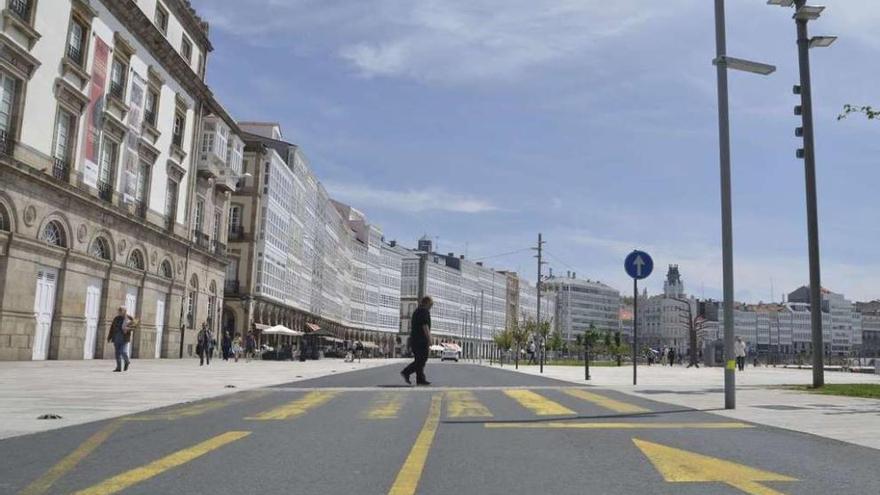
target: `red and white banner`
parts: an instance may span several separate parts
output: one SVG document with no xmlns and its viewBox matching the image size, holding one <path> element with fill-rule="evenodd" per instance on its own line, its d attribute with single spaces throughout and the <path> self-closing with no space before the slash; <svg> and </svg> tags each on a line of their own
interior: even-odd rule
<svg viewBox="0 0 880 495">
<path fill-rule="evenodd" d="M 83 182 L 96 188 L 99 170 L 98 159 L 104 102 L 105 83 L 108 71 L 109 47 L 100 37 L 96 37 L 89 94 L 90 99 L 87 110 L 87 127 L 84 138 L 83 148 Z"/>
</svg>

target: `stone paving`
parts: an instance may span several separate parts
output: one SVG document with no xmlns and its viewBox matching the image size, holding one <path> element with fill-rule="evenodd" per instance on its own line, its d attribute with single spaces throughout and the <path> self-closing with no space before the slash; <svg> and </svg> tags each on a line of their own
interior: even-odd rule
<svg viewBox="0 0 880 495">
<path fill-rule="evenodd" d="M 812 381 L 810 369 L 804 370 L 748 366 L 744 372 L 737 373 L 737 409 L 724 410 L 723 369 L 717 368 L 686 369 L 682 366 L 668 367 L 656 366 L 640 366 L 638 370 L 638 386 L 632 386 L 632 367 L 592 367 L 590 384 L 632 395 L 714 413 L 736 419 L 803 432 L 873 448 L 880 449 L 880 400 L 824 395 L 781 389 L 781 385 L 807 385 Z M 544 376 L 584 384 L 584 368 L 575 366 L 544 366 Z M 836 372 L 825 372 L 825 383 L 880 383 L 880 375 Z M 519 372 L 539 375 L 539 366 L 520 366 Z M 515 369 L 505 364 L 504 369 Z"/>
<path fill-rule="evenodd" d="M 361 362 L 346 363 L 339 359 L 299 362 L 253 361 L 249 363 L 215 360 L 208 366 L 200 367 L 197 360 L 133 360 L 128 372 L 112 373 L 115 363 L 109 360 L 0 362 L 0 439 L 116 417 L 160 407 L 218 396 L 239 391 L 375 367 L 405 360 L 365 359 Z M 40 420 L 36 418 L 44 414 L 58 414 L 62 419 Z"/>
</svg>

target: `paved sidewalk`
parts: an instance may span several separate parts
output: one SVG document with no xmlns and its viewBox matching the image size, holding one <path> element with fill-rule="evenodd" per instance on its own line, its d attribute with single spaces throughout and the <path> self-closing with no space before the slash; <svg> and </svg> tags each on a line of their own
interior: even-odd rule
<svg viewBox="0 0 880 495">
<path fill-rule="evenodd" d="M 365 359 L 360 363 L 346 363 L 339 359 L 299 362 L 252 361 L 235 363 L 216 360 L 209 366 L 199 367 L 197 360 L 133 360 L 129 372 L 113 373 L 114 363 L 110 360 L 15 362 L 0 362 L 0 439 L 121 416 L 151 409 L 233 393 L 239 391 L 374 367 L 404 361 L 387 359 Z M 61 415 L 62 419 L 38 421 L 37 416 L 50 413 Z"/>
<path fill-rule="evenodd" d="M 632 367 L 591 367 L 591 380 L 585 383 L 583 367 L 568 366 L 544 366 L 544 376 L 582 384 L 586 383 L 632 395 L 714 413 L 736 419 L 808 433 L 872 448 L 880 449 L 880 400 L 814 394 L 780 389 L 780 385 L 811 384 L 811 370 L 747 367 L 745 371 L 737 374 L 737 410 L 724 410 L 723 368 L 687 369 L 681 366 L 665 367 L 656 366 L 640 366 L 638 370 L 638 386 L 632 386 Z M 826 383 L 880 383 L 879 375 L 825 372 Z M 520 366 L 520 373 L 539 374 L 538 366 Z M 514 366 L 505 364 L 504 368 L 513 370 Z"/>
</svg>

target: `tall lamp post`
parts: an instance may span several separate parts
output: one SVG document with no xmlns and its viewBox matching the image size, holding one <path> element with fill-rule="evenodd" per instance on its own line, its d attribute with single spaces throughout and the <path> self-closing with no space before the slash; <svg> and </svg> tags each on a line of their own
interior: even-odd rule
<svg viewBox="0 0 880 495">
<path fill-rule="evenodd" d="M 794 87 L 794 93 L 801 95 L 801 105 L 795 107 L 795 114 L 801 116 L 803 126 L 796 129 L 795 136 L 804 138 L 803 148 L 797 150 L 797 157 L 804 159 L 807 215 L 811 321 L 812 333 L 813 358 L 812 363 L 813 387 L 820 387 L 824 385 L 824 351 L 822 323 L 820 262 L 818 224 L 816 170 L 809 49 L 816 47 L 830 47 L 836 40 L 836 36 L 819 36 L 811 38 L 808 35 L 808 22 L 819 18 L 825 7 L 806 5 L 806 0 L 768 0 L 768 4 L 786 7 L 795 7 L 794 19 L 796 23 L 799 61 L 800 85 Z"/>
<path fill-rule="evenodd" d="M 720 167 L 721 187 L 723 281 L 724 346 L 725 366 L 724 380 L 725 388 L 725 409 L 735 409 L 734 322 L 733 246 L 732 219 L 731 180 L 728 86 L 728 68 L 763 75 L 769 75 L 775 71 L 775 66 L 728 57 L 726 53 L 726 33 L 724 0 L 715 0 L 716 44 L 716 58 L 712 61 L 717 68 Z"/>
</svg>

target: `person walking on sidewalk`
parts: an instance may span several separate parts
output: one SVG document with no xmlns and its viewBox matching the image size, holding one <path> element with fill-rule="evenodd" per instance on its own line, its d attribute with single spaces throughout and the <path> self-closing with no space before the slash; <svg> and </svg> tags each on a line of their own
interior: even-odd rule
<svg viewBox="0 0 880 495">
<path fill-rule="evenodd" d="M 232 346 L 231 351 L 234 358 L 234 362 L 238 362 L 239 359 L 243 350 L 242 346 L 242 342 L 240 334 L 236 333 L 234 338 L 232 342 Z"/>
<path fill-rule="evenodd" d="M 741 337 L 737 336 L 734 345 L 734 353 L 737 367 L 739 371 L 744 371 L 745 362 L 746 356 L 746 344 L 742 341 Z"/>
<path fill-rule="evenodd" d="M 116 368 L 112 371 L 116 372 L 127 371 L 130 365 L 130 359 L 126 348 L 131 341 L 132 334 L 136 325 L 136 320 L 127 314 L 127 308 L 124 306 L 119 306 L 117 315 L 112 321 L 108 337 L 108 342 L 113 342 L 115 350 Z"/>
<path fill-rule="evenodd" d="M 676 352 L 674 348 L 669 348 L 668 353 L 668 363 L 670 367 L 675 365 L 675 360 Z"/>
<path fill-rule="evenodd" d="M 196 351 L 200 358 L 200 367 L 206 364 L 210 365 L 210 361 L 213 349 L 214 341 L 212 333 L 205 323 L 199 332 L 197 338 L 197 346 Z"/>
<path fill-rule="evenodd" d="M 249 331 L 246 337 L 245 342 L 245 358 L 248 364 L 255 355 L 256 347 L 256 340 L 253 331 Z"/>
<path fill-rule="evenodd" d="M 406 384 L 411 384 L 410 377 L 415 372 L 417 385 L 430 385 L 424 373 L 424 369 L 428 358 L 431 339 L 431 319 L 430 310 L 433 304 L 432 298 L 428 296 L 424 296 L 420 301 L 419 307 L 413 313 L 411 319 L 411 333 L 409 341 L 414 357 L 414 361 L 400 372 Z"/>
</svg>

